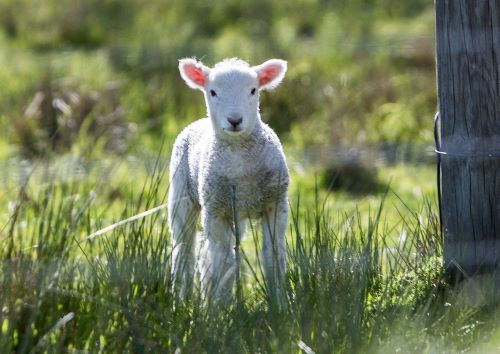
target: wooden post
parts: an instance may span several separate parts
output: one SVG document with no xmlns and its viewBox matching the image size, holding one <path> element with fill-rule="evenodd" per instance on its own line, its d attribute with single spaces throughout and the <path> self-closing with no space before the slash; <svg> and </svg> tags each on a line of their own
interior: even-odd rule
<svg viewBox="0 0 500 354">
<path fill-rule="evenodd" d="M 500 0 L 436 0 L 437 68 L 441 140 L 441 187 L 445 266 L 454 273 L 458 270 L 469 275 L 498 267 L 500 262 Z"/>
</svg>

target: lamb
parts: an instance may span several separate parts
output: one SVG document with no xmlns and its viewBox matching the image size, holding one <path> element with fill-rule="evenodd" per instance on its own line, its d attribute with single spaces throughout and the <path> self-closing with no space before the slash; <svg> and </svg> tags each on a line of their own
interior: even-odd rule
<svg viewBox="0 0 500 354">
<path fill-rule="evenodd" d="M 226 303 L 231 297 L 236 267 L 234 249 L 232 197 L 235 192 L 236 219 L 240 234 L 244 232 L 249 219 L 261 218 L 264 245 L 261 254 L 266 285 L 272 298 L 279 304 L 283 303 L 286 266 L 285 233 L 288 223 L 288 196 L 289 174 L 281 143 L 274 131 L 261 120 L 259 109 L 259 91 L 274 89 L 283 79 L 288 66 L 285 60 L 272 59 L 253 67 L 238 58 L 227 59 L 210 68 L 197 60 L 188 58 L 179 60 L 180 74 L 189 87 L 203 91 L 207 108 L 208 118 L 199 119 L 186 127 L 178 136 L 174 144 L 170 164 L 170 186 L 168 200 L 168 220 L 173 242 L 172 265 L 172 276 L 174 288 L 181 298 L 188 298 L 192 293 L 197 258 L 202 290 L 203 294 L 213 302 Z M 202 230 L 200 256 L 196 258 L 196 223 L 201 213 Z"/>
</svg>

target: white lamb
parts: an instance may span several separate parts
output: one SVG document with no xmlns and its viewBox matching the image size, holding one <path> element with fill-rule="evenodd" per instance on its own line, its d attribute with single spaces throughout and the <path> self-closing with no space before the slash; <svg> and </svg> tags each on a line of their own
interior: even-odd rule
<svg viewBox="0 0 500 354">
<path fill-rule="evenodd" d="M 180 133 L 175 142 L 170 163 L 169 226 L 173 240 L 173 273 L 174 287 L 182 298 L 191 296 L 195 270 L 196 225 L 200 211 L 203 229 L 199 268 L 203 294 L 216 302 L 224 302 L 231 298 L 236 266 L 235 262 L 234 247 L 232 202 L 233 188 L 235 193 L 237 223 L 242 235 L 249 218 L 261 218 L 263 237 L 262 261 L 267 288 L 272 296 L 279 304 L 283 303 L 286 262 L 285 233 L 288 222 L 288 192 L 289 177 L 287 165 L 280 141 L 271 128 L 262 122 L 259 112 L 259 91 L 273 89 L 281 82 L 287 69 L 287 64 L 284 60 L 273 59 L 254 67 L 239 59 L 227 59 L 210 68 L 193 59 L 181 59 L 179 66 L 180 74 L 190 87 L 201 90 L 204 94 L 209 117 L 193 122 Z"/>
</svg>

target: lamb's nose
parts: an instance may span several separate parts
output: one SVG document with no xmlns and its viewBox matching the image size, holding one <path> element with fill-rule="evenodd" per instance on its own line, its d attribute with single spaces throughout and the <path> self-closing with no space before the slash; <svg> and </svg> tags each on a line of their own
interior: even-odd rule
<svg viewBox="0 0 500 354">
<path fill-rule="evenodd" d="M 237 114 L 233 115 L 232 115 L 229 117 L 227 119 L 231 125 L 235 128 L 242 122 L 242 116 L 240 115 L 235 115 Z"/>
</svg>

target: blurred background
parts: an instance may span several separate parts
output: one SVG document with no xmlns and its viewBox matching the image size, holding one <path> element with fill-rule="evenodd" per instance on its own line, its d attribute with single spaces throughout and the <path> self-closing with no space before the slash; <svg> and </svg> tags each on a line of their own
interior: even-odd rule
<svg viewBox="0 0 500 354">
<path fill-rule="evenodd" d="M 0 0 L 0 351 L 11 352 L 145 352 L 291 352 L 404 353 L 447 352 L 498 352 L 500 334 L 494 282 L 486 282 L 482 292 L 474 285 L 456 293 L 445 285 L 436 190 L 436 174 L 433 147 L 433 119 L 436 107 L 434 0 Z M 290 227 L 287 233 L 289 263 L 289 299 L 295 310 L 278 315 L 252 269 L 261 270 L 258 260 L 259 237 L 249 237 L 242 244 L 245 302 L 212 317 L 200 301 L 180 303 L 170 289 L 170 243 L 165 208 L 125 225 L 126 219 L 165 204 L 168 187 L 168 163 L 174 138 L 189 123 L 206 115 L 202 94 L 187 87 L 178 73 L 178 58 L 196 57 L 210 67 L 226 57 L 238 57 L 256 65 L 272 57 L 288 60 L 288 75 L 275 91 L 261 93 L 262 117 L 282 139 L 291 174 L 290 199 Z"/>
<path fill-rule="evenodd" d="M 296 182 L 316 180 L 320 186 L 346 195 L 346 200 L 379 193 L 390 179 L 400 193 L 417 197 L 433 191 L 432 120 L 436 107 L 434 36 L 434 5 L 432 0 L 289 0 L 230 0 L 226 1 L 136 0 L 0 0 L 0 166 L 4 166 L 3 181 L 10 179 L 7 170 L 42 159 L 53 159 L 70 154 L 84 155 L 96 160 L 113 156 L 118 158 L 144 156 L 156 157 L 161 146 L 167 159 L 173 139 L 185 125 L 206 114 L 202 95 L 188 88 L 178 76 L 178 58 L 195 57 L 210 66 L 227 57 L 239 57 L 255 65 L 274 57 L 289 61 L 289 70 L 283 83 L 276 91 L 261 94 L 262 116 L 276 131 L 284 143 Z"/>
</svg>

